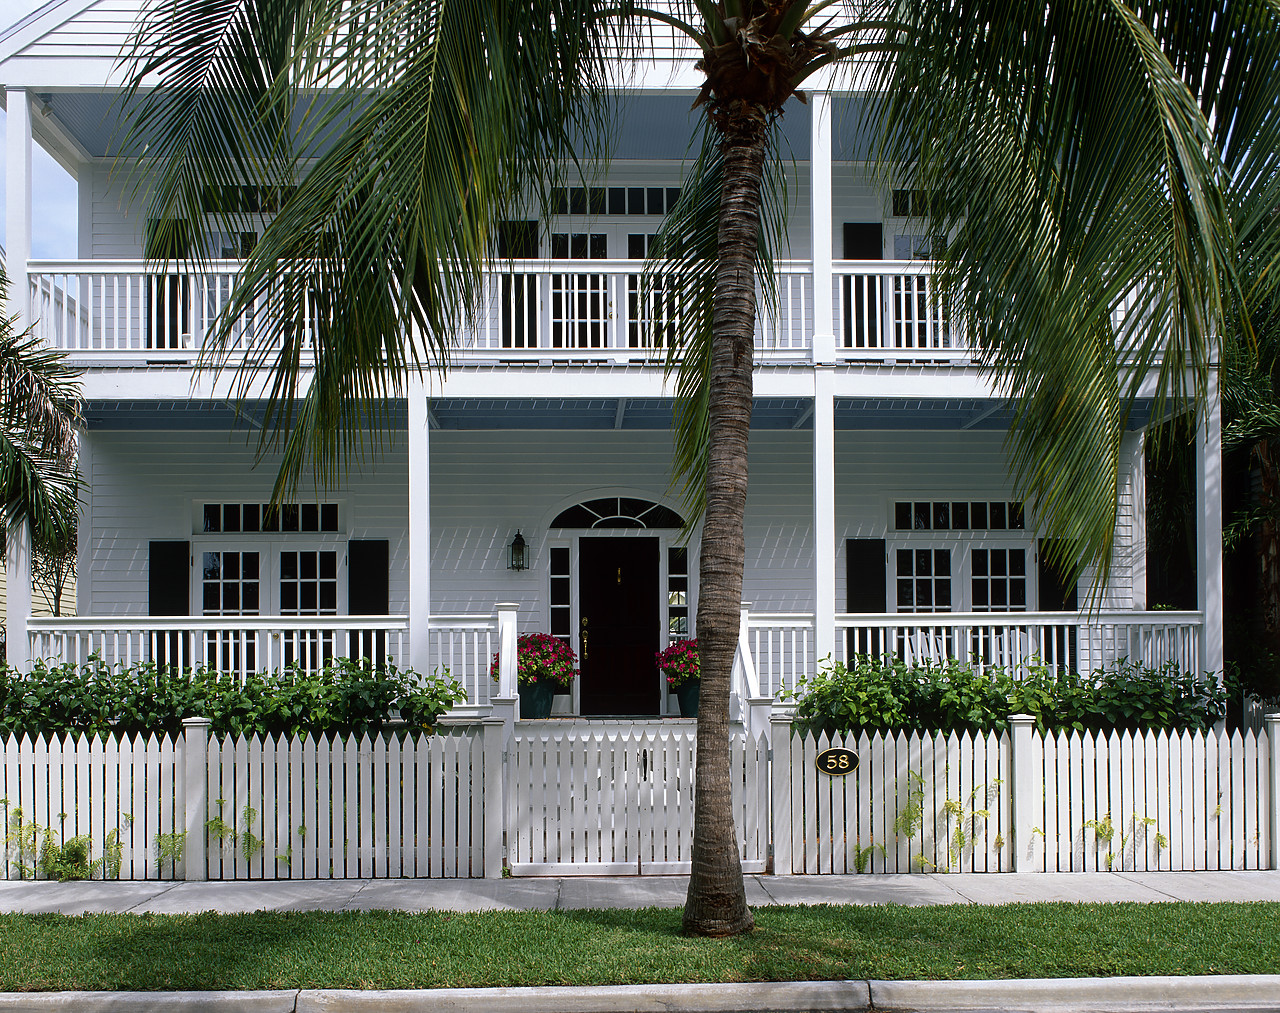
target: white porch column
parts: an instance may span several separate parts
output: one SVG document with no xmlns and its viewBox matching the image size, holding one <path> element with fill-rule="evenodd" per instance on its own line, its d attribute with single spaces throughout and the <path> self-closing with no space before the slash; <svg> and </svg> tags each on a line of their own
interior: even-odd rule
<svg viewBox="0 0 1280 1013">
<path fill-rule="evenodd" d="M 6 135 L 6 267 L 9 277 L 7 314 L 16 317 L 15 326 L 19 332 L 28 326 L 28 299 L 27 262 L 30 256 L 31 228 L 31 176 L 32 154 L 31 117 L 29 94 L 24 88 L 6 88 L 7 112 Z"/>
<path fill-rule="evenodd" d="M 1132 605 L 1135 610 L 1144 611 L 1148 608 L 1147 587 L 1147 541 L 1145 481 L 1145 432 L 1125 433 L 1122 439 L 1121 456 L 1121 469 L 1129 485 L 1131 518 L 1128 551 L 1129 571 L 1132 590 Z"/>
<path fill-rule="evenodd" d="M 1210 367 L 1205 403 L 1201 411 L 1196 437 L 1197 558 L 1198 607 L 1205 615 L 1200 640 L 1200 667 L 1202 672 L 1213 672 L 1221 682 L 1223 671 L 1222 537 L 1222 477 L 1221 410 L 1217 364 Z"/>
<path fill-rule="evenodd" d="M 832 239 L 832 146 L 831 95 L 823 91 L 810 95 L 811 121 L 811 232 L 813 275 L 813 357 L 814 369 L 813 454 L 813 506 L 815 638 L 816 659 L 835 653 L 834 615 L 836 611 L 834 449 L 834 377 L 835 343 L 833 315 Z"/>
<path fill-rule="evenodd" d="M 425 385 L 420 377 L 411 374 L 408 384 L 408 531 L 409 553 L 409 608 L 410 666 L 420 673 L 430 672 L 429 642 L 431 534 L 429 500 L 430 496 L 429 407 Z"/>
<path fill-rule="evenodd" d="M 24 88 L 7 88 L 6 162 L 6 266 L 9 277 L 6 313 L 13 317 L 15 330 L 22 331 L 29 327 L 27 265 L 30 254 L 31 226 L 31 119 L 29 95 Z M 27 621 L 31 614 L 31 578 L 29 530 L 24 526 L 17 536 L 8 538 L 6 557 L 7 582 L 6 625 L 8 663 L 25 671 L 30 663 Z"/>
<path fill-rule="evenodd" d="M 813 92 L 809 98 L 811 113 L 811 233 L 813 300 L 813 362 L 821 364 L 834 362 L 834 312 L 832 266 L 833 250 L 831 153 L 832 149 L 831 96 L 825 92 Z"/>
<path fill-rule="evenodd" d="M 24 522 L 16 531 L 10 531 L 7 536 L 5 557 L 7 590 L 6 613 L 6 660 L 10 666 L 20 671 L 26 671 L 30 665 L 30 648 L 27 625 L 32 609 L 32 591 L 30 529 Z"/>
<path fill-rule="evenodd" d="M 815 659 L 820 661 L 829 655 L 835 656 L 836 636 L 834 617 L 836 610 L 836 538 L 834 456 L 834 367 L 827 365 L 816 365 L 814 374 L 813 451 L 813 508 L 815 603 Z"/>
</svg>

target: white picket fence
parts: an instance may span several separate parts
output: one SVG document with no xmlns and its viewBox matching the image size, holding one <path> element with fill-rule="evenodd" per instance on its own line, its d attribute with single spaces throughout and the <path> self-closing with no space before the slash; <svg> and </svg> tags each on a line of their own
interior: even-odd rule
<svg viewBox="0 0 1280 1013">
<path fill-rule="evenodd" d="M 508 796 L 507 833 L 510 868 L 513 875 L 574 875 L 687 873 L 691 866 L 696 735 L 691 721 L 675 727 L 593 729 L 575 728 L 559 733 L 518 730 L 513 738 L 507 773 Z M 744 871 L 764 872 L 768 856 L 768 738 L 762 735 L 754 743 L 739 735 L 732 740 L 730 761 L 735 821 Z"/>
<path fill-rule="evenodd" d="M 1010 757 L 1007 736 L 973 736 L 868 735 L 829 738 L 793 735 L 787 725 L 774 742 L 775 762 L 781 756 L 792 777 L 774 796 L 775 872 L 841 874 L 859 872 L 1008 871 L 1011 867 Z M 852 774 L 832 777 L 816 769 L 816 756 L 832 746 L 853 750 L 859 760 Z"/>
<path fill-rule="evenodd" d="M 122 879 L 210 879 L 422 877 L 478 877 L 484 875 L 484 737 L 480 726 L 433 735 L 215 739 L 198 725 L 179 738 L 15 738 L 4 743 L 0 777 L 0 812 L 8 830 L 0 870 L 9 879 L 36 865 L 36 855 L 16 845 L 19 824 L 53 827 L 59 843 L 81 836 L 90 838 L 94 859 L 105 858 L 98 875 L 112 875 L 117 860 Z"/>
<path fill-rule="evenodd" d="M 1274 818 L 1280 775 L 1267 733 L 1162 733 L 1038 735 L 1030 731 L 983 735 L 793 736 L 786 722 L 774 728 L 774 871 L 795 873 L 1170 870 L 1175 871 L 1273 868 Z M 829 747 L 850 748 L 859 758 L 853 773 L 833 778 L 815 766 L 818 755 Z M 779 777 L 778 756 L 785 756 L 790 777 Z"/>
<path fill-rule="evenodd" d="M 220 739 L 209 735 L 204 719 L 190 719 L 178 739 L 113 737 L 13 738 L 0 742 L 0 815 L 6 824 L 0 876 L 29 876 L 38 852 L 21 827 L 49 827 L 58 843 L 86 836 L 101 874 L 128 879 L 221 879 L 419 877 L 679 873 L 690 869 L 696 741 L 693 723 L 511 723 L 492 717 L 422 735 Z M 1254 869 L 1280 867 L 1280 716 L 1269 716 L 1263 732 L 1039 736 L 1023 717 L 1002 734 L 819 737 L 795 734 L 789 716 L 775 712 L 768 734 L 732 737 L 730 780 L 744 870 L 784 874 L 1041 871 Z M 830 746 L 851 749 L 859 760 L 850 773 L 834 777 L 817 770 L 817 756 Z"/>
</svg>

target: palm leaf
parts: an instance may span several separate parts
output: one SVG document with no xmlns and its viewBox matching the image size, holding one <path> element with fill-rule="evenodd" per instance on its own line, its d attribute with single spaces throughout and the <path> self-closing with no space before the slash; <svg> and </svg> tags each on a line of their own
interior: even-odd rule
<svg viewBox="0 0 1280 1013">
<path fill-rule="evenodd" d="M 1073 543 L 1080 556 L 1069 563 L 1097 562 L 1095 590 L 1106 581 L 1113 552 L 1120 444 L 1140 397 L 1152 397 L 1155 416 L 1204 392 L 1215 332 L 1236 289 L 1226 173 L 1212 130 L 1179 66 L 1215 69 L 1223 57 L 1219 35 L 1182 39 L 1179 32 L 1205 15 L 1191 4 L 1170 3 L 1137 11 L 1112 0 L 1069 0 L 1063 3 L 926 0 L 908 10 L 895 57 L 880 61 L 873 78 L 888 96 L 881 110 L 881 155 L 890 163 L 908 166 L 913 183 L 932 194 L 931 228 L 951 238 L 939 278 L 948 312 L 959 321 L 1016 408 L 1008 445 L 1017 484 L 1044 526 Z M 1268 83 L 1236 87 L 1259 111 L 1279 78 L 1271 73 Z"/>
<path fill-rule="evenodd" d="M 193 213 L 211 180 L 258 177 L 249 153 L 270 137 L 269 181 L 299 177 L 247 262 L 214 336 L 208 365 L 226 365 L 244 319 L 254 318 L 254 346 L 239 367 L 237 393 L 245 396 L 262 367 L 272 371 L 260 452 L 281 449 L 284 461 L 275 494 L 284 496 L 309 469 L 322 486 L 335 484 L 339 462 L 355 460 L 372 447 L 369 434 L 386 434 L 390 398 L 401 397 L 407 370 L 446 365 L 458 324 L 476 310 L 496 220 L 504 208 L 538 200 L 569 164 L 581 169 L 605 149 L 607 43 L 616 46 L 626 30 L 629 4 L 621 5 L 621 19 L 602 23 L 593 0 L 540 0 L 516 5 L 500 0 L 429 0 L 413 5 L 318 0 L 270 18 L 250 16 L 254 4 L 220 6 L 220 15 L 248 29 L 216 35 L 203 0 L 159 4 L 177 19 L 155 37 L 140 35 L 137 53 L 159 53 L 133 64 L 137 87 L 155 67 L 181 66 L 162 90 L 139 95 L 132 134 L 151 129 L 159 138 L 152 146 L 166 167 L 152 214 Z M 210 79 L 238 95 L 227 112 L 173 125 L 174 110 L 206 110 Z M 278 67 L 266 51 L 285 30 L 298 42 Z M 276 142 L 285 123 L 293 143 Z"/>
</svg>

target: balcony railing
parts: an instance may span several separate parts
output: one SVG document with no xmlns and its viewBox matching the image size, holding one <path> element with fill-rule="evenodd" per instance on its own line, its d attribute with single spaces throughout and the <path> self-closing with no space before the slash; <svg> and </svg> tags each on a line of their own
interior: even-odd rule
<svg viewBox="0 0 1280 1013">
<path fill-rule="evenodd" d="M 1153 612 L 1109 611 L 1096 613 L 1044 612 L 895 614 L 841 614 L 835 616 L 835 660 L 846 663 L 857 655 L 898 657 L 910 665 L 941 664 L 954 660 L 970 663 L 981 672 L 1001 667 L 1018 676 L 1034 665 L 1086 674 L 1124 659 L 1157 668 L 1171 662 L 1183 671 L 1197 673 L 1203 615 L 1198 612 Z M 813 614 L 751 614 L 748 623 L 748 638 L 762 692 L 772 695 L 793 688 L 801 674 L 814 672 L 822 660 L 815 657 Z"/>
<path fill-rule="evenodd" d="M 670 341 L 681 307 L 660 278 L 646 286 L 637 261 L 577 260 L 506 261 L 483 277 L 479 312 L 460 322 L 453 349 L 456 360 L 658 362 Z M 209 262 L 200 273 L 178 269 L 152 270 L 142 261 L 33 261 L 29 266 L 30 313 L 36 335 L 49 346 L 79 355 L 154 363 L 190 361 L 201 351 L 229 300 L 240 266 L 236 261 Z M 918 262 L 838 262 L 834 267 L 833 319 L 838 357 L 853 359 L 931 361 L 965 357 L 963 337 L 935 305 L 930 265 Z M 755 343 L 761 360 L 809 358 L 814 325 L 812 271 L 809 262 L 789 261 L 776 264 L 775 299 L 761 300 Z M 228 333 L 231 352 L 245 351 L 267 339 L 265 299 L 236 318 Z"/>
<path fill-rule="evenodd" d="M 198 666 L 242 677 L 295 664 L 305 670 L 314 671 L 338 658 L 367 659 L 376 664 L 391 662 L 403 669 L 410 665 L 409 625 L 406 616 L 262 617 L 182 617 L 168 618 L 121 616 L 85 618 L 32 618 L 27 621 L 31 658 L 54 664 L 66 662 L 81 666 L 95 656 L 107 665 L 130 665 L 147 662 L 182 669 Z M 490 666 L 497 647 L 497 619 L 492 616 L 438 616 L 431 619 L 428 636 L 428 672 L 447 672 L 464 685 L 468 705 L 481 706 L 489 704 L 491 687 Z"/>
</svg>

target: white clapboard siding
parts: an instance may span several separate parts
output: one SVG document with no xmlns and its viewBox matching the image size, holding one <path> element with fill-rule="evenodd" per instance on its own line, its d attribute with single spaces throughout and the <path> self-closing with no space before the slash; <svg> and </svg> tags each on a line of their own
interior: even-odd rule
<svg viewBox="0 0 1280 1013">
<path fill-rule="evenodd" d="M 514 875 L 585 875 L 688 872 L 691 858 L 694 793 L 695 734 L 691 726 L 574 728 L 564 732 L 517 730 L 509 752 L 507 826 L 510 867 Z M 749 741 L 739 734 L 731 744 L 732 797 L 744 871 L 763 871 L 768 857 L 768 739 Z"/>
</svg>

